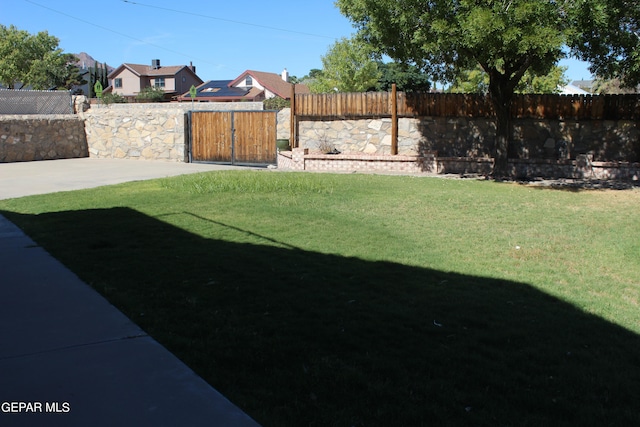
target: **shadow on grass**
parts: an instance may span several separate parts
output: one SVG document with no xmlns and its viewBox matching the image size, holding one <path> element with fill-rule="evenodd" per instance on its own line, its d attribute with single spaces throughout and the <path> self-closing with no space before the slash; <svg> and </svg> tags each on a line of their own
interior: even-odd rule
<svg viewBox="0 0 640 427">
<path fill-rule="evenodd" d="M 206 239 L 125 207 L 103 210 L 69 211 L 33 216 L 2 212 L 201 375 L 207 381 L 264 426 L 309 426 L 534 425 L 637 425 L 640 420 L 636 397 L 640 394 L 640 338 L 629 331 L 581 311 L 526 284 L 310 252 L 268 240 L 244 230 L 232 230 L 254 241 L 253 245 Z M 194 219 L 189 213 L 176 213 L 171 220 L 187 215 L 205 230 L 231 228 L 204 218 Z"/>
<path fill-rule="evenodd" d="M 515 181 L 519 184 L 542 190 L 546 189 L 559 190 L 573 192 L 577 192 L 589 190 L 630 190 L 636 188 L 640 188 L 640 181 L 626 180 L 622 180 L 574 179 L 534 179 L 526 181 Z"/>
</svg>

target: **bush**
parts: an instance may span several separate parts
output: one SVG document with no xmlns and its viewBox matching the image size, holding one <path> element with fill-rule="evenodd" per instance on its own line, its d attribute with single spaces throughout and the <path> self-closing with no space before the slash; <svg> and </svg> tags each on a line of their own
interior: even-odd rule
<svg viewBox="0 0 640 427">
<path fill-rule="evenodd" d="M 263 101 L 263 106 L 265 110 L 275 110 L 279 111 L 285 108 L 290 108 L 290 101 L 279 97 L 275 97 L 273 98 L 267 99 Z"/>
<path fill-rule="evenodd" d="M 164 99 L 165 93 L 163 89 L 161 88 L 152 87 L 148 86 L 141 90 L 138 94 L 136 98 L 137 100 L 145 102 L 162 102 Z"/>
<path fill-rule="evenodd" d="M 116 93 L 107 93 L 102 96 L 102 102 L 105 104 L 125 103 L 127 102 L 125 98 L 120 95 Z"/>
</svg>

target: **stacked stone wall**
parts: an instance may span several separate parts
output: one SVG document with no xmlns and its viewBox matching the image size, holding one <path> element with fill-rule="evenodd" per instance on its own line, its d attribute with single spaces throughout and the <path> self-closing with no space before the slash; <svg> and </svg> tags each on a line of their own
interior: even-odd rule
<svg viewBox="0 0 640 427">
<path fill-rule="evenodd" d="M 591 154 L 596 161 L 640 162 L 640 128 L 637 121 L 610 121 L 596 120 L 574 121 L 514 119 L 510 159 L 575 159 L 582 154 Z M 442 157 L 491 158 L 495 142 L 495 128 L 493 120 L 477 118 L 447 118 L 426 117 L 418 119 L 402 118 L 398 120 L 398 154 L 411 156 L 426 152 L 436 152 Z M 307 148 L 311 151 L 323 151 L 329 145 L 344 153 L 361 153 L 371 155 L 387 155 L 391 153 L 391 119 L 383 119 L 314 121 L 306 120 L 298 122 L 300 148 Z"/>
<path fill-rule="evenodd" d="M 87 139 L 85 135 L 84 122 L 80 117 L 73 115 L 0 115 L 0 162 L 13 162 L 88 157 Z"/>
<path fill-rule="evenodd" d="M 290 127 L 290 109 L 286 109 L 280 110 L 277 114 L 277 139 L 290 139 L 291 130 Z"/>
</svg>

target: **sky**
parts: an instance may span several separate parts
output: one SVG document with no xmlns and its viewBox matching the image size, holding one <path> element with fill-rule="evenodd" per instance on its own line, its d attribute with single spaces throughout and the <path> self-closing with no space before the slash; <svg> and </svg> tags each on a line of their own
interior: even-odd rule
<svg viewBox="0 0 640 427">
<path fill-rule="evenodd" d="M 344 37 L 348 38 L 356 32 L 350 21 L 340 13 L 333 0 L 254 0 L 205 2 L 201 0 L 100 0 L 96 1 L 58 0 L 0 0 L 0 24 L 7 26 L 13 25 L 32 34 L 45 31 L 59 39 L 59 47 L 66 53 L 86 52 L 98 61 L 116 67 L 123 63 L 150 64 L 153 59 L 159 59 L 162 66 L 194 64 L 198 77 L 205 80 L 233 80 L 246 70 L 281 73 L 285 67 L 291 76 L 304 77 L 311 69 L 322 69 L 321 58 L 335 42 Z M 571 81 L 591 78 L 586 64 L 572 59 L 560 63 L 570 68 L 566 74 Z"/>
</svg>

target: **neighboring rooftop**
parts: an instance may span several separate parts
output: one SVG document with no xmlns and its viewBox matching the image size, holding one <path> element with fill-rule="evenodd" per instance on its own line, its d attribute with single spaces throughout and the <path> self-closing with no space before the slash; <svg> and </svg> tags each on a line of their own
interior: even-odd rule
<svg viewBox="0 0 640 427">
<path fill-rule="evenodd" d="M 288 73 L 286 69 L 280 74 L 250 70 L 245 71 L 233 80 L 210 80 L 196 87 L 196 95 L 195 100 L 203 102 L 212 101 L 224 102 L 241 101 L 262 101 L 269 98 L 278 97 L 285 99 L 290 99 L 292 89 L 294 85 L 288 82 Z M 309 88 L 305 85 L 295 85 L 296 93 L 309 93 Z M 178 98 L 183 101 L 191 100 L 190 93 L 187 92 Z"/>
<path fill-rule="evenodd" d="M 138 76 L 146 76 L 150 77 L 157 76 L 173 76 L 184 69 L 189 69 L 195 76 L 195 67 L 192 63 L 188 66 L 184 65 L 170 66 L 160 66 L 160 60 L 152 60 L 151 65 L 140 64 L 124 63 L 112 71 L 109 75 L 110 76 L 120 73 L 124 68 L 128 69 Z"/>
<path fill-rule="evenodd" d="M 570 85 L 581 89 L 589 93 L 593 93 L 593 87 L 595 80 L 577 80 L 571 82 Z"/>
</svg>

